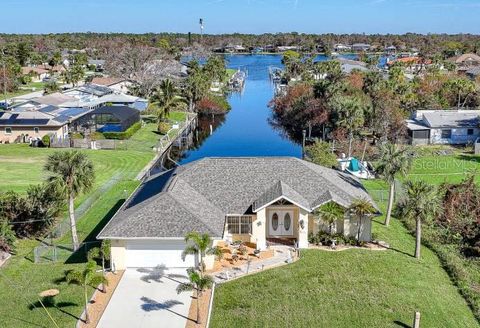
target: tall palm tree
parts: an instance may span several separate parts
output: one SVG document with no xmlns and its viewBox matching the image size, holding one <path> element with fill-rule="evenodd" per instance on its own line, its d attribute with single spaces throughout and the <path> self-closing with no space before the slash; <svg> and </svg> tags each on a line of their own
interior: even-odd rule
<svg viewBox="0 0 480 328">
<path fill-rule="evenodd" d="M 196 290 L 196 298 L 197 316 L 196 323 L 199 324 L 201 323 L 200 311 L 199 308 L 199 301 L 204 291 L 212 286 L 214 281 L 212 277 L 208 275 L 203 275 L 192 268 L 187 270 L 189 279 L 189 283 L 184 283 L 180 284 L 177 288 L 177 294 L 185 291 L 189 291 Z"/>
<path fill-rule="evenodd" d="M 408 220 L 415 220 L 416 224 L 416 237 L 415 256 L 418 260 L 420 257 L 421 238 L 422 228 L 422 223 L 428 222 L 441 212 L 441 205 L 439 193 L 435 187 L 421 180 L 417 181 L 407 181 L 405 185 L 406 193 L 406 198 L 398 204 L 399 215 Z"/>
<path fill-rule="evenodd" d="M 335 98 L 334 104 L 334 108 L 337 113 L 338 117 L 337 124 L 344 128 L 348 131 L 349 138 L 348 157 L 351 157 L 353 137 L 355 132 L 359 130 L 363 126 L 364 120 L 365 105 L 359 98 L 351 96 L 342 97 Z"/>
<path fill-rule="evenodd" d="M 214 252 L 211 247 L 213 242 L 211 238 L 208 234 L 201 234 L 195 231 L 188 233 L 185 237 L 185 241 L 187 245 L 182 254 L 182 258 L 185 259 L 186 255 L 199 255 L 199 269 L 202 275 L 205 269 L 205 265 L 203 260 L 208 251 L 208 253 Z"/>
<path fill-rule="evenodd" d="M 335 222 L 344 218 L 345 211 L 343 207 L 332 201 L 321 206 L 316 210 L 315 214 L 317 219 L 320 220 L 320 219 L 329 224 L 329 233 L 332 234 L 332 229 Z"/>
<path fill-rule="evenodd" d="M 108 280 L 102 275 L 96 273 L 96 264 L 94 260 L 89 260 L 83 270 L 70 270 L 65 273 L 65 279 L 68 284 L 74 284 L 82 286 L 84 290 L 85 312 L 85 322 L 88 324 L 90 321 L 88 310 L 88 297 L 87 286 L 97 287 L 99 284 L 108 285 Z"/>
<path fill-rule="evenodd" d="M 380 146 L 380 159 L 377 167 L 377 171 L 384 181 L 390 185 L 389 193 L 389 197 L 386 216 L 385 219 L 385 225 L 388 226 L 390 222 L 393 207 L 395 190 L 395 178 L 399 176 L 405 176 L 411 168 L 412 164 L 412 157 L 409 153 L 409 149 L 406 147 L 400 147 L 391 143 L 386 143 Z"/>
<path fill-rule="evenodd" d="M 205 73 L 200 65 L 197 60 L 193 60 L 188 63 L 189 68 L 188 73 L 188 77 L 184 80 L 183 96 L 188 100 L 189 106 L 189 111 L 194 111 L 196 103 L 200 100 L 207 96 L 212 82 L 209 76 Z"/>
<path fill-rule="evenodd" d="M 80 193 L 89 191 L 93 186 L 95 179 L 94 167 L 92 162 L 85 153 L 77 151 L 58 151 L 48 156 L 44 169 L 49 173 L 47 180 L 50 185 L 63 194 L 68 203 L 72 240 L 74 251 L 78 249 L 79 246 L 74 209 L 74 203 L 75 199 Z"/>
<path fill-rule="evenodd" d="M 166 79 L 161 82 L 159 90 L 153 95 L 151 99 L 151 103 L 158 106 L 158 109 L 156 113 L 157 117 L 159 123 L 169 115 L 170 111 L 176 109 L 181 108 L 185 104 L 185 100 L 180 96 L 177 88 L 174 83 L 170 79 Z"/>
<path fill-rule="evenodd" d="M 357 218 L 358 222 L 357 227 L 357 241 L 360 242 L 361 229 L 363 224 L 363 220 L 370 218 L 372 214 L 376 213 L 376 209 L 372 205 L 370 201 L 364 198 L 358 198 L 353 200 L 349 208 L 352 215 Z"/>
</svg>

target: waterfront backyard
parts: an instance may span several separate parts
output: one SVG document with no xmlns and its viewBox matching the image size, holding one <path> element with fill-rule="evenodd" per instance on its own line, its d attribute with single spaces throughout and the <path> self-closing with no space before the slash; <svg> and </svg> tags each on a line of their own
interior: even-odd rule
<svg viewBox="0 0 480 328">
<path fill-rule="evenodd" d="M 303 251 L 301 260 L 290 265 L 242 278 L 219 286 L 215 293 L 212 327 L 263 327 L 290 326 L 295 327 L 318 326 L 345 327 L 405 327 L 411 325 L 414 310 L 422 311 L 422 327 L 477 327 L 478 323 L 470 309 L 447 274 L 437 256 L 425 247 L 420 262 L 413 257 L 414 239 L 406 228 L 395 219 L 388 229 L 381 224 L 383 218 L 378 217 L 373 225 L 374 237 L 390 244 L 392 248 L 386 251 L 373 251 L 353 249 L 341 252 Z M 301 147 L 269 124 L 270 110 L 266 105 L 273 95 L 266 67 L 280 64 L 280 56 L 230 56 L 229 68 L 247 68 L 249 72 L 244 94 L 230 96 L 231 110 L 226 116 L 224 123 L 198 147 L 187 150 L 179 156 L 182 164 L 207 156 L 301 156 Z M 17 252 L 0 271 L 0 317 L 6 326 L 37 327 L 48 327 L 52 326 L 44 310 L 30 304 L 37 302 L 37 294 L 44 289 L 59 288 L 56 306 L 48 309 L 60 327 L 72 327 L 83 309 L 82 288 L 59 282 L 67 269 L 82 268 L 84 263 L 68 260 L 52 263 L 33 264 L 32 249 L 40 243 L 35 240 L 22 240 L 17 243 Z M 97 175 L 94 193 L 110 181 L 114 183 L 95 198 L 91 206 L 78 222 L 80 239 L 91 242 L 125 199 L 139 184 L 134 178 L 153 156 L 152 148 L 158 139 L 154 124 L 149 124 L 135 135 L 136 147 L 112 151 L 86 151 L 95 163 Z M 24 192 L 29 184 L 43 181 L 42 165 L 51 149 L 35 149 L 17 145 L 0 146 L 0 190 L 13 190 Z M 427 179 L 432 182 L 459 181 L 471 170 L 480 168 L 478 157 L 457 153 L 447 156 L 425 154 L 416 158 L 410 177 Z M 364 184 L 384 210 L 386 196 L 386 184 L 375 179 Z M 69 245 L 70 237 L 68 233 L 54 242 L 60 245 Z M 85 202 L 90 195 L 78 198 L 77 205 Z"/>
</svg>

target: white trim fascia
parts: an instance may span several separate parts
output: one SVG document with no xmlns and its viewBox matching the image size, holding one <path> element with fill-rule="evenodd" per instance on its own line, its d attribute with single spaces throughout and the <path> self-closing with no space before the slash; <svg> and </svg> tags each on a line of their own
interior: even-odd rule
<svg viewBox="0 0 480 328">
<path fill-rule="evenodd" d="M 255 213 L 271 205 L 281 199 L 284 199 L 297 206 L 305 210 L 310 213 L 313 210 L 311 209 L 305 208 L 305 207 L 301 205 L 296 202 L 292 201 L 292 200 L 285 196 L 279 196 L 279 197 L 260 207 L 253 211 Z"/>
</svg>

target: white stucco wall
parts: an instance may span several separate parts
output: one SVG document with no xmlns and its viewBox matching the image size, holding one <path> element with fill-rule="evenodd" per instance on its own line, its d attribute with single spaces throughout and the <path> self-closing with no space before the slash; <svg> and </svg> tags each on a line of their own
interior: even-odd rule
<svg viewBox="0 0 480 328">
<path fill-rule="evenodd" d="M 298 247 L 301 248 L 308 248 L 309 244 L 308 243 L 308 236 L 309 218 L 309 214 L 310 213 L 305 210 L 300 208 L 299 211 L 298 232 Z"/>
<path fill-rule="evenodd" d="M 126 244 L 125 240 L 111 240 L 111 264 L 113 269 L 114 267 L 114 270 L 125 270 L 126 268 L 126 261 L 125 263 L 126 255 Z"/>
<path fill-rule="evenodd" d="M 264 250 L 266 249 L 266 209 L 261 209 L 263 210 L 258 211 L 256 215 L 256 219 L 252 222 L 252 231 L 251 242 L 256 243 L 257 245 L 257 249 Z"/>
<path fill-rule="evenodd" d="M 476 128 L 472 129 L 474 130 L 472 135 L 468 135 L 468 128 L 454 128 L 450 129 L 451 131 L 451 138 L 441 138 L 442 130 L 450 130 L 447 128 L 445 129 L 430 129 L 430 143 L 435 144 L 465 144 L 471 142 L 473 143 L 480 135 L 480 129 Z"/>
</svg>

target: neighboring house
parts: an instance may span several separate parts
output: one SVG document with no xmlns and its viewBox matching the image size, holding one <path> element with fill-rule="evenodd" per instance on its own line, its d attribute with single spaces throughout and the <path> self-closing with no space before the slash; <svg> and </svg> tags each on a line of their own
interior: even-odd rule
<svg viewBox="0 0 480 328">
<path fill-rule="evenodd" d="M 81 86 L 64 91 L 63 94 L 69 96 L 76 97 L 74 98 L 80 99 L 83 97 L 92 97 L 92 96 L 97 98 L 109 94 L 114 93 L 114 90 L 113 90 L 108 87 L 89 83 Z"/>
<path fill-rule="evenodd" d="M 395 54 L 397 50 L 397 49 L 394 45 L 390 45 L 390 46 L 385 47 L 385 53 L 390 54 Z"/>
<path fill-rule="evenodd" d="M 277 49 L 278 52 L 292 51 L 296 51 L 300 49 L 299 48 L 298 46 L 278 46 Z"/>
<path fill-rule="evenodd" d="M 94 66 L 96 72 L 103 72 L 104 70 L 105 64 L 105 60 L 88 59 L 88 65 L 90 66 Z"/>
<path fill-rule="evenodd" d="M 87 125 L 93 127 L 95 131 L 102 132 L 121 132 L 126 130 L 135 123 L 140 121 L 140 112 L 133 108 L 125 106 L 102 106 L 91 111 L 84 117 L 91 122 Z"/>
<path fill-rule="evenodd" d="M 353 50 L 352 49 L 352 47 L 348 45 L 340 44 L 335 44 L 334 46 L 334 50 L 338 52 L 347 51 Z"/>
<path fill-rule="evenodd" d="M 362 52 L 369 51 L 371 47 L 371 45 L 363 43 L 354 43 L 353 45 L 352 43 L 351 49 L 354 51 Z"/>
<path fill-rule="evenodd" d="M 134 108 L 137 110 L 141 111 L 145 110 L 148 106 L 148 100 L 143 98 L 138 97 L 124 94 L 120 93 L 113 93 L 115 94 L 110 94 L 100 97 L 93 102 L 101 105 L 122 106 L 126 106 Z"/>
<path fill-rule="evenodd" d="M 22 74 L 23 76 L 27 75 L 31 77 L 33 83 L 34 82 L 40 82 L 44 79 L 48 77 L 49 77 L 50 71 L 42 67 L 23 67 L 21 68 Z"/>
<path fill-rule="evenodd" d="M 399 63 L 403 65 L 405 68 L 405 72 L 408 74 L 417 74 L 421 72 L 426 70 L 426 68 L 432 64 L 432 61 L 416 56 L 410 56 L 406 57 L 401 57 L 387 62 L 387 65 L 390 67 L 395 64 Z"/>
<path fill-rule="evenodd" d="M 66 95 L 63 94 L 59 92 L 54 93 L 50 94 L 40 97 L 34 98 L 28 101 L 30 103 L 40 104 L 47 105 L 60 106 L 65 103 L 67 102 L 71 102 L 76 100 L 76 98 Z"/>
<path fill-rule="evenodd" d="M 111 240 L 111 256 L 115 268 L 120 270 L 130 267 L 155 267 L 161 265 L 169 267 L 189 267 L 194 265 L 195 259 L 192 255 L 182 262 L 181 255 L 185 247 L 184 236 L 191 231 L 209 234 L 214 240 L 214 246 L 219 240 L 234 241 L 240 240 L 255 244 L 257 249 L 264 250 L 272 244 L 295 244 L 300 248 L 308 248 L 308 234 L 326 229 L 326 225 L 316 220 L 313 213 L 321 205 L 332 201 L 349 208 L 355 198 L 365 198 L 375 205 L 359 181 L 350 175 L 295 158 L 287 157 L 261 157 L 241 158 L 205 158 L 150 177 L 119 210 L 99 234 L 97 238 Z M 348 215 L 337 223 L 336 231 L 347 236 L 356 236 L 358 220 Z M 363 219 L 360 240 L 371 241 L 371 223 L 369 219 Z M 206 262 L 209 269 L 213 262 L 211 255 Z"/>
<path fill-rule="evenodd" d="M 468 53 L 466 54 L 462 54 L 462 55 L 449 58 L 448 60 L 453 63 L 456 64 L 458 70 L 462 71 L 466 71 L 471 68 L 476 66 L 480 66 L 480 56 L 477 55 L 472 53 Z"/>
<path fill-rule="evenodd" d="M 8 112 L 0 111 L 0 143 L 29 142 L 30 138 L 41 138 L 46 135 L 50 135 L 61 138 L 68 134 L 68 122 L 63 122 L 55 116 L 48 113 L 37 111 Z"/>
<path fill-rule="evenodd" d="M 464 144 L 473 143 L 480 135 L 480 110 L 418 110 L 411 119 L 406 121 L 410 143 L 414 145 L 433 144 Z"/>
<path fill-rule="evenodd" d="M 93 84 L 108 87 L 113 90 L 117 92 L 125 93 L 125 94 L 129 92 L 129 87 L 133 86 L 132 85 L 132 82 L 127 80 L 123 78 L 105 77 L 94 77 L 91 82 Z"/>
<path fill-rule="evenodd" d="M 473 67 L 467 70 L 465 74 L 470 78 L 470 79 L 475 80 L 480 76 L 480 66 L 475 66 L 477 67 Z"/>
<path fill-rule="evenodd" d="M 351 70 L 369 71 L 368 67 L 367 69 L 367 64 L 364 62 L 352 60 L 341 58 L 336 59 L 340 62 L 342 70 L 345 74 L 349 74 L 353 71 Z"/>
</svg>

